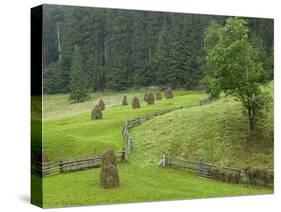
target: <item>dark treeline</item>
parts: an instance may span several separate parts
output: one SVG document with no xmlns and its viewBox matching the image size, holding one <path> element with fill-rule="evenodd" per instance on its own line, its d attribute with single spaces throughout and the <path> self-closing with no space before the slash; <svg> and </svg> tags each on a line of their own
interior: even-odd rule
<svg viewBox="0 0 281 212">
<path fill-rule="evenodd" d="M 157 85 L 186 88 L 190 89 L 198 87 L 204 74 L 205 60 L 205 32 L 211 22 L 215 21 L 224 26 L 227 17 L 221 16 L 155 12 L 94 8 L 44 5 L 44 31 L 43 44 L 44 78 L 44 92 L 51 93 L 69 92 L 69 86 L 76 79 L 80 81 L 88 91 L 122 90 L 134 87 Z M 273 57 L 273 21 L 269 19 L 261 19 L 247 18 L 252 37 L 258 37 L 263 48 L 268 56 Z M 272 62 L 269 66 L 273 72 Z"/>
</svg>

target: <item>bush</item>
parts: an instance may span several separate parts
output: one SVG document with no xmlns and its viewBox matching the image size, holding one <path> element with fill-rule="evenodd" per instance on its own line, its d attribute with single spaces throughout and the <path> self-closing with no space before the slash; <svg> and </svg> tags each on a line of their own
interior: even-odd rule
<svg viewBox="0 0 281 212">
<path fill-rule="evenodd" d="M 150 106 L 150 104 L 154 104 L 155 99 L 154 101 L 154 95 L 150 92 L 148 95 L 147 100 L 147 102 Z"/>
<path fill-rule="evenodd" d="M 124 96 L 122 102 L 123 107 L 124 106 L 128 105 L 127 98 L 127 96 Z"/>
<path fill-rule="evenodd" d="M 94 119 L 102 119 L 102 111 L 99 105 L 96 105 L 94 109 L 92 110 L 91 117 L 92 121 Z"/>
<path fill-rule="evenodd" d="M 120 186 L 119 177 L 117 168 L 117 164 L 115 155 L 113 151 L 114 150 L 108 150 L 102 155 L 101 159 L 101 163 L 100 182 L 100 186 L 103 188 L 112 188 Z"/>
<path fill-rule="evenodd" d="M 98 104 L 98 105 L 102 111 L 105 109 L 105 104 L 103 100 L 101 98 Z"/>
<path fill-rule="evenodd" d="M 257 182 L 257 178 L 258 174 L 259 174 L 257 169 L 254 169 L 249 167 L 245 169 L 245 173 L 247 177 L 250 184 L 256 184 Z"/>
<path fill-rule="evenodd" d="M 138 98 L 136 97 L 134 97 L 132 101 L 132 105 L 133 109 L 141 108 L 140 107 L 140 103 Z"/>
<path fill-rule="evenodd" d="M 249 167 L 244 170 L 249 183 L 254 184 L 273 185 L 274 181 L 274 174 L 273 170 L 261 169 L 251 168 Z"/>
<path fill-rule="evenodd" d="M 227 182 L 234 183 L 239 183 L 240 181 L 240 175 L 239 171 L 232 170 L 228 170 L 223 168 L 217 167 L 212 167 L 208 169 L 208 173 L 215 179 Z"/>
<path fill-rule="evenodd" d="M 167 99 L 173 98 L 173 93 L 171 88 L 169 88 L 165 90 L 164 94 Z"/>
<path fill-rule="evenodd" d="M 156 100 L 161 100 L 162 98 L 161 93 L 162 92 L 158 91 L 156 93 Z"/>
</svg>

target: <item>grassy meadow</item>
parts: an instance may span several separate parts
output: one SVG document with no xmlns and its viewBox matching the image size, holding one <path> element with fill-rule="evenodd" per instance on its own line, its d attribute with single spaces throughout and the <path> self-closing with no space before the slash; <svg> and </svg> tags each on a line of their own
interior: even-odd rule
<svg viewBox="0 0 281 212">
<path fill-rule="evenodd" d="M 44 95 L 43 110 L 44 114 L 43 129 L 43 150 L 48 156 L 51 161 L 62 159 L 73 159 L 85 157 L 100 153 L 109 148 L 118 151 L 124 146 L 121 131 L 125 120 L 134 118 L 158 111 L 185 105 L 195 105 L 188 109 L 182 109 L 154 118 L 131 130 L 134 148 L 130 154 L 127 162 L 118 164 L 119 175 L 121 184 L 119 188 L 106 190 L 99 187 L 99 169 L 96 169 L 44 177 L 43 182 L 43 197 L 44 207 L 117 203 L 177 199 L 185 199 L 228 196 L 262 194 L 269 194 L 273 192 L 272 188 L 253 186 L 242 184 L 231 184 L 199 177 L 194 174 L 179 170 L 158 168 L 159 157 L 163 153 L 178 155 L 193 160 L 203 160 L 221 164 L 235 166 L 243 168 L 249 166 L 273 168 L 273 144 L 272 140 L 273 124 L 273 109 L 269 110 L 263 120 L 258 123 L 258 133 L 250 140 L 246 138 L 247 128 L 247 121 L 242 112 L 240 103 L 230 98 L 223 98 L 208 105 L 200 106 L 198 101 L 208 96 L 202 91 L 188 91 L 180 90 L 174 91 L 174 99 L 168 100 L 164 98 L 160 101 L 156 101 L 154 105 L 147 105 L 143 100 L 143 95 L 147 90 L 115 93 L 93 94 L 91 100 L 81 103 L 69 103 L 67 95 Z M 101 97 L 106 105 L 102 120 L 90 120 L 91 110 Z M 133 96 L 138 96 L 141 101 L 141 109 L 131 109 L 131 100 Z M 128 106 L 121 106 L 121 102 L 124 95 L 128 96 Z M 272 90 L 272 85 L 267 89 Z"/>
</svg>

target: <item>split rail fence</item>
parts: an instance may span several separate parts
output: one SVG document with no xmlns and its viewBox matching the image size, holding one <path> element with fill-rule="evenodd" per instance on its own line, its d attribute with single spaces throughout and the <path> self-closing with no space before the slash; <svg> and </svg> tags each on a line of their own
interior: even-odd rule
<svg viewBox="0 0 281 212">
<path fill-rule="evenodd" d="M 236 168 L 217 165 L 200 161 L 191 161 L 178 157 L 172 157 L 164 154 L 161 158 L 163 159 L 163 163 L 161 165 L 164 167 L 169 167 L 177 169 L 181 169 L 187 171 L 193 172 L 202 177 L 234 183 L 245 183 L 266 186 L 273 187 L 274 182 L 273 175 L 273 169 L 263 170 L 259 175 L 257 169 L 251 169 L 257 171 L 252 176 L 248 174 L 244 169 L 240 169 Z"/>
<path fill-rule="evenodd" d="M 64 160 L 62 159 L 58 161 L 43 162 L 43 163 L 36 161 L 32 161 L 31 169 L 33 174 L 40 176 L 53 175 L 61 173 L 65 173 L 92 168 L 99 167 L 101 163 L 101 155 L 96 155 L 91 157 L 72 160 Z M 139 125 L 146 121 L 147 121 L 161 115 L 180 109 L 193 107 L 198 105 L 187 105 L 179 107 L 173 108 L 148 114 L 146 116 L 138 118 L 131 120 L 127 120 L 125 123 L 122 131 L 122 135 L 125 143 L 122 151 L 118 152 L 116 157 L 118 162 L 123 161 L 127 159 L 128 155 L 133 149 L 133 140 L 131 136 L 129 131 L 131 128 Z M 206 104 L 210 102 L 209 97 L 200 101 L 199 104 L 200 105 Z"/>
<path fill-rule="evenodd" d="M 55 162 L 46 162 L 42 163 L 38 162 L 33 162 L 32 165 L 32 173 L 39 176 L 53 175 L 61 173 L 64 173 L 76 171 L 83 170 L 91 168 L 95 168 L 100 167 L 101 163 L 101 155 L 96 155 L 96 156 L 78 159 L 72 160 L 62 160 Z M 124 160 L 125 160 L 125 152 L 118 152 L 116 158 L 118 163 Z"/>
</svg>

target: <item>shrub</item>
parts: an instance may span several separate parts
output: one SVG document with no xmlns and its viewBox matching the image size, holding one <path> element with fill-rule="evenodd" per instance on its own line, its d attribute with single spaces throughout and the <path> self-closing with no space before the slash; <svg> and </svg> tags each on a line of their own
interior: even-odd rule
<svg viewBox="0 0 281 212">
<path fill-rule="evenodd" d="M 122 102 L 123 107 L 124 106 L 128 105 L 127 98 L 127 96 L 124 96 Z"/>
<path fill-rule="evenodd" d="M 91 117 L 92 121 L 94 119 L 102 119 L 102 111 L 99 105 L 96 105 L 94 109 L 92 110 Z"/>
<path fill-rule="evenodd" d="M 249 183 L 254 184 L 258 183 L 257 182 L 257 178 L 259 174 L 258 172 L 260 172 L 256 169 L 252 168 L 249 167 L 245 169 L 245 173 L 248 179 Z"/>
<path fill-rule="evenodd" d="M 155 98 L 154 100 L 154 95 L 150 92 L 148 95 L 147 99 L 147 103 L 150 104 L 154 104 Z"/>
<path fill-rule="evenodd" d="M 162 98 L 161 93 L 162 92 L 158 91 L 156 93 L 156 100 L 161 100 Z"/>
<path fill-rule="evenodd" d="M 244 170 L 247 178 L 248 178 L 249 183 L 254 184 L 272 185 L 273 185 L 274 181 L 274 175 L 273 170 L 261 169 L 251 168 L 249 167 Z"/>
<path fill-rule="evenodd" d="M 217 167 L 210 167 L 208 171 L 211 176 L 215 179 L 227 182 L 234 183 L 239 183 L 240 181 L 240 173 L 238 171 L 232 170 L 228 170 L 223 168 Z"/>
<path fill-rule="evenodd" d="M 169 88 L 165 90 L 164 94 L 167 99 L 173 98 L 173 93 L 171 88 Z"/>
<path fill-rule="evenodd" d="M 140 103 L 138 98 L 136 97 L 134 97 L 132 101 L 132 105 L 133 109 L 141 108 L 140 107 Z"/>
<path fill-rule="evenodd" d="M 103 100 L 101 98 L 98 104 L 98 106 L 99 106 L 101 111 L 103 111 L 105 108 L 105 104 Z"/>
<path fill-rule="evenodd" d="M 117 168 L 117 164 L 115 155 L 113 151 L 114 150 L 108 150 L 102 155 L 101 159 L 101 163 L 100 182 L 100 186 L 103 188 L 112 188 L 120 186 L 119 177 Z"/>
<path fill-rule="evenodd" d="M 274 171 L 273 170 L 269 170 L 266 172 L 265 179 L 265 185 L 273 185 L 274 183 Z"/>
</svg>

